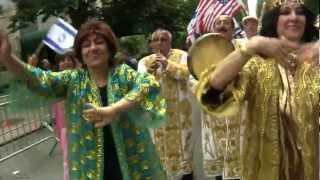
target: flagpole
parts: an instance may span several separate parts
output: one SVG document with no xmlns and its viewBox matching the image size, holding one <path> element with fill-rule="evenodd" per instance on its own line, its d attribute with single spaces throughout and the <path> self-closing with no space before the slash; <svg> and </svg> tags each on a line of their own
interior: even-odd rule
<svg viewBox="0 0 320 180">
<path fill-rule="evenodd" d="M 44 44 L 42 40 L 41 42 L 37 47 L 34 53 L 34 56 L 35 54 L 38 58 L 39 56 L 41 51 L 45 44 Z"/>
<path fill-rule="evenodd" d="M 29 62 L 27 63 L 33 66 L 37 66 L 40 60 L 41 61 L 43 60 L 39 59 L 39 58 L 41 51 L 45 44 L 44 44 L 42 40 L 39 45 L 37 47 L 33 54 L 29 57 L 28 58 L 27 62 Z"/>
</svg>

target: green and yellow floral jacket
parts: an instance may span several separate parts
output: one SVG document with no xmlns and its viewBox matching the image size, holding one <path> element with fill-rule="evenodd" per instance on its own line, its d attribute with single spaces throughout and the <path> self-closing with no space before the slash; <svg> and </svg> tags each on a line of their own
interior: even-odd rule
<svg viewBox="0 0 320 180">
<path fill-rule="evenodd" d="M 138 73 L 126 65 L 120 65 L 111 70 L 108 75 L 107 93 L 108 105 L 123 99 L 136 102 L 139 105 L 126 112 L 119 115 L 111 124 L 112 133 L 114 140 L 123 178 L 126 180 L 135 179 L 139 180 L 144 179 L 166 179 L 165 172 L 162 167 L 149 133 L 149 127 L 156 127 L 165 121 L 165 101 L 160 96 L 160 91 L 158 82 L 151 75 Z M 33 91 L 49 97 L 58 97 L 66 99 L 66 109 L 68 141 L 68 151 L 70 179 L 74 180 L 91 179 L 102 180 L 104 167 L 103 156 L 103 129 L 99 128 L 95 128 L 93 124 L 88 122 L 82 117 L 83 105 L 86 103 L 92 103 L 97 105 L 101 105 L 101 99 L 98 88 L 95 83 L 91 78 L 88 70 L 82 69 L 54 72 L 42 71 L 41 69 L 26 65 L 26 76 L 24 80 L 28 87 Z"/>
</svg>

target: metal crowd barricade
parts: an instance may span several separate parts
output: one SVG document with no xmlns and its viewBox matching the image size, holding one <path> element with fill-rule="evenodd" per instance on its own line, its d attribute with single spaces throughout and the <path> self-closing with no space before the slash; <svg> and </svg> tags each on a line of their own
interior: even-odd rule
<svg viewBox="0 0 320 180">
<path fill-rule="evenodd" d="M 9 106 L 11 102 L 8 101 L 8 96 L 0 96 L 0 163 L 13 157 L 41 143 L 54 138 L 55 143 L 50 153 L 52 152 L 56 145 L 58 140 L 55 136 L 53 132 L 53 128 L 51 126 L 53 117 L 51 107 L 42 107 L 36 110 L 26 110 L 18 113 L 14 113 L 9 111 Z"/>
</svg>

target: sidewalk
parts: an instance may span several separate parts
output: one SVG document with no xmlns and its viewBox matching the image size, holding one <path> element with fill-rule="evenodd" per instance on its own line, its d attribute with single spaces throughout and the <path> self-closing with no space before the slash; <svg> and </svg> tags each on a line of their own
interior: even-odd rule
<svg viewBox="0 0 320 180">
<path fill-rule="evenodd" d="M 49 140 L 39 144 L 40 145 L 35 146 L 30 149 L 7 160 L 1 163 L 0 164 L 0 180 L 46 180 L 44 179 L 53 180 L 62 180 L 63 178 L 62 156 L 58 145 L 56 148 L 55 148 L 51 156 L 48 155 L 54 143 L 54 139 L 49 139 Z M 17 140 L 17 144 L 22 143 L 29 138 L 33 138 L 32 135 L 40 135 L 38 134 L 34 134 L 27 137 L 22 138 Z M 42 131 L 38 132 L 42 135 L 46 135 L 47 131 Z M 8 147 L 4 146 L 0 147 L 0 151 L 4 149 Z"/>
</svg>

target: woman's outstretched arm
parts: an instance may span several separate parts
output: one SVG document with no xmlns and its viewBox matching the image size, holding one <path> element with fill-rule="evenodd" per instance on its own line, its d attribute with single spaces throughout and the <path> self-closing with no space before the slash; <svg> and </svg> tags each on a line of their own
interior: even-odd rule
<svg viewBox="0 0 320 180">
<path fill-rule="evenodd" d="M 256 55 L 257 54 L 262 55 L 266 57 L 270 57 L 274 58 L 277 62 L 285 67 L 290 68 L 290 64 L 286 61 L 286 57 L 290 51 L 299 48 L 298 44 L 285 40 L 273 38 L 268 38 L 260 36 L 257 36 L 250 39 L 241 49 L 237 49 L 226 57 L 217 67 L 215 71 L 211 74 L 209 82 L 210 86 L 215 89 L 219 90 L 223 90 L 238 74 L 242 69 L 244 65 L 245 65 L 252 55 Z"/>
<path fill-rule="evenodd" d="M 20 60 L 15 56 L 11 54 L 11 45 L 8 39 L 8 36 L 4 32 L 0 32 L 0 63 L 4 66 L 11 72 L 16 76 L 19 78 L 20 77 L 24 77 L 26 68 L 25 65 L 25 63 Z"/>
</svg>

